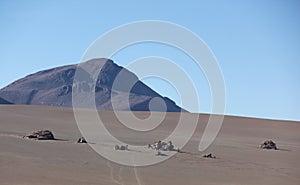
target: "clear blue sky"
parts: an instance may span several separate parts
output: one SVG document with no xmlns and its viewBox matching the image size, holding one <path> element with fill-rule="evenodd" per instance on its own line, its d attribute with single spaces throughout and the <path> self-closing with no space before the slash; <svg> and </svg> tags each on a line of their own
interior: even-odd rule
<svg viewBox="0 0 300 185">
<path fill-rule="evenodd" d="M 169 21 L 184 26 L 199 35 L 208 45 L 214 53 L 222 69 L 226 83 L 227 97 L 226 114 L 279 119 L 300 120 L 300 1 L 285 0 L 253 1 L 188 1 L 151 1 L 147 2 L 135 1 L 78 1 L 74 0 L 66 1 L 55 0 L 51 1 L 35 0 L 22 1 L 6 0 L 0 0 L 0 54 L 1 60 L 0 87 L 3 87 L 17 79 L 29 74 L 40 70 L 62 65 L 77 63 L 89 45 L 97 38 L 114 27 L 134 21 L 145 20 L 160 20 Z M 121 51 L 114 58 L 115 62 L 124 66 L 138 57 L 153 55 L 167 57 L 184 66 L 189 61 L 183 54 L 171 48 L 163 47 L 158 44 L 146 44 L 144 45 L 136 45 Z M 201 71 L 190 70 L 190 74 L 199 82 L 198 86 L 201 112 L 211 112 L 209 89 Z M 156 79 L 149 79 L 144 81 L 157 91 L 181 104 L 178 96 L 172 87 Z"/>
</svg>

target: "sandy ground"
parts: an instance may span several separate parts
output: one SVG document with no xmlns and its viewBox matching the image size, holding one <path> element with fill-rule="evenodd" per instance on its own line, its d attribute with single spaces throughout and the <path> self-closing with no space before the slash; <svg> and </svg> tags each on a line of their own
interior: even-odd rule
<svg viewBox="0 0 300 185">
<path fill-rule="evenodd" d="M 0 110 L 1 121 L 0 126 L 0 185 L 38 185 L 42 184 L 49 185 L 63 184 L 70 185 L 83 185 L 96 184 L 111 185 L 115 184 L 128 185 L 172 184 L 172 185 L 191 184 L 195 185 L 204 184 L 213 185 L 218 184 L 222 185 L 261 184 L 279 184 L 300 184 L 300 122 L 277 121 L 226 116 L 220 133 L 213 144 L 204 152 L 198 152 L 199 141 L 208 119 L 208 115 L 200 115 L 198 126 L 194 135 L 187 145 L 182 150 L 187 153 L 178 153 L 170 159 L 155 165 L 144 167 L 129 167 L 116 164 L 105 159 L 99 155 L 86 144 L 77 144 L 76 140 L 81 136 L 74 118 L 72 109 L 52 107 L 1 105 Z M 170 134 L 176 125 L 179 115 L 178 113 L 168 113 L 162 125 L 151 132 L 144 133 L 134 132 L 121 125 L 111 112 L 103 111 L 99 113 L 109 131 L 116 137 L 131 144 L 144 145 L 156 139 L 163 139 Z M 21 138 L 27 133 L 41 129 L 50 129 L 58 140 L 54 141 L 35 141 Z M 276 141 L 279 150 L 263 150 L 256 147 L 267 138 Z M 218 159 L 209 159 L 200 157 L 205 153 L 214 153 Z M 147 113 L 138 112 L 137 117 L 147 117 Z M 199 115 L 189 114 L 191 118 Z"/>
</svg>

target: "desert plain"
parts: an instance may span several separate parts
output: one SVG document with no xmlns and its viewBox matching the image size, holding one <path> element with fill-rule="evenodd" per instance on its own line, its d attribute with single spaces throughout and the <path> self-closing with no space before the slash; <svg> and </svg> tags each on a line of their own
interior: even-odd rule
<svg viewBox="0 0 300 185">
<path fill-rule="evenodd" d="M 262 119 L 229 116 L 225 116 L 221 130 L 213 143 L 203 152 L 198 151 L 199 142 L 209 117 L 207 114 L 200 114 L 183 113 L 192 118 L 200 116 L 194 135 L 184 148 L 182 153 L 177 153 L 169 159 L 158 164 L 141 167 L 131 167 L 117 164 L 104 158 L 97 153 L 87 144 L 76 144 L 77 139 L 82 136 L 79 130 L 71 108 L 43 106 L 17 105 L 0 105 L 0 185 L 118 185 L 161 185 L 165 184 L 180 185 L 197 185 L 201 184 L 214 185 L 250 185 L 257 184 L 266 185 L 270 184 L 287 185 L 300 185 L 300 122 Z M 144 145 L 155 140 L 163 140 L 175 129 L 180 113 L 167 113 L 163 123 L 152 131 L 140 133 L 132 131 L 121 124 L 111 111 L 99 111 L 100 116 L 108 130 L 117 138 L 132 145 Z M 47 129 L 53 132 L 57 140 L 43 141 L 24 139 L 23 136 L 35 130 Z M 258 145 L 269 138 L 277 143 L 278 150 L 269 150 L 259 149 Z M 150 114 L 145 112 L 135 112 L 136 117 L 145 118 Z M 202 154 L 212 153 L 218 157 L 215 159 L 203 158 Z"/>
</svg>

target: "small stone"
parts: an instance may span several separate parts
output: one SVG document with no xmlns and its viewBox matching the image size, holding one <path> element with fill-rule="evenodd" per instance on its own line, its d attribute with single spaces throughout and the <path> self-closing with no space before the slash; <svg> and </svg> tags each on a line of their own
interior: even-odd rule
<svg viewBox="0 0 300 185">
<path fill-rule="evenodd" d="M 208 158 L 216 158 L 216 156 L 211 153 L 207 154 L 206 154 L 201 157 Z"/>
<path fill-rule="evenodd" d="M 84 137 L 80 137 L 77 141 L 77 143 L 87 143 L 86 139 Z"/>
<path fill-rule="evenodd" d="M 124 145 L 126 146 L 122 145 L 118 146 L 120 145 L 115 145 L 114 149 L 117 150 L 128 150 L 128 145 Z"/>
</svg>

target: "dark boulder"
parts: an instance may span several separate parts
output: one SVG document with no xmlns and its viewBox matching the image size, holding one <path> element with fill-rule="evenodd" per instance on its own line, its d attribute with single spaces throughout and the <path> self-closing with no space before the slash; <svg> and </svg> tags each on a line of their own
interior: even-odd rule
<svg viewBox="0 0 300 185">
<path fill-rule="evenodd" d="M 216 158 L 216 156 L 211 153 L 207 154 L 206 154 L 201 157 L 208 158 Z"/>
<path fill-rule="evenodd" d="M 44 140 L 53 140 L 55 139 L 53 133 L 51 131 L 47 130 L 38 130 L 40 131 L 35 131 L 26 135 L 25 138 L 31 139 Z"/>
<path fill-rule="evenodd" d="M 264 149 L 272 149 L 277 150 L 277 148 L 276 143 L 271 140 L 268 140 L 264 141 L 261 145 L 260 143 L 259 148 Z"/>
<path fill-rule="evenodd" d="M 87 143 L 86 139 L 84 137 L 80 137 L 77 141 L 77 143 Z"/>
</svg>

